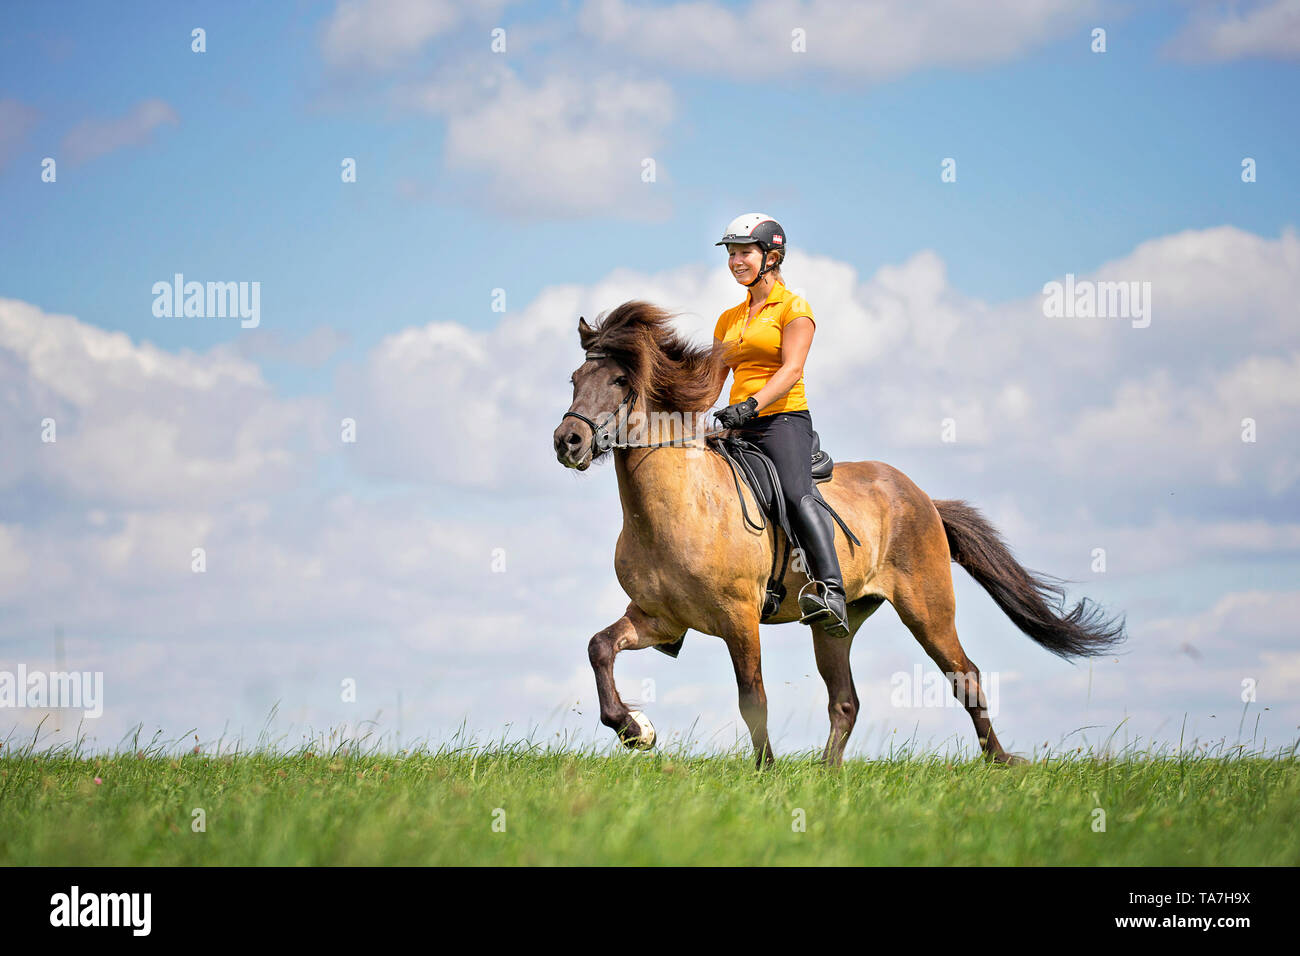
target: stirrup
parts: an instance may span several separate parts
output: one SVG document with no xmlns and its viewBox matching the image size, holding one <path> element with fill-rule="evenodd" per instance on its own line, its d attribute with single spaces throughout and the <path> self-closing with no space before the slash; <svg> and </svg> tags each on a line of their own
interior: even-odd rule
<svg viewBox="0 0 1300 956">
<path fill-rule="evenodd" d="M 823 622 L 823 619 L 829 618 L 829 622 L 823 623 L 823 628 L 830 636 L 841 637 L 848 635 L 847 621 L 839 618 L 829 604 L 828 597 L 829 589 L 825 582 L 811 579 L 800 588 L 797 599 L 802 615 L 798 623 L 810 625 Z M 825 590 L 823 595 L 814 594 L 805 599 L 805 591 L 811 586 L 819 585 Z M 805 611 L 805 605 L 813 605 L 814 609 L 810 611 Z M 821 604 L 815 604 L 820 600 Z"/>
</svg>

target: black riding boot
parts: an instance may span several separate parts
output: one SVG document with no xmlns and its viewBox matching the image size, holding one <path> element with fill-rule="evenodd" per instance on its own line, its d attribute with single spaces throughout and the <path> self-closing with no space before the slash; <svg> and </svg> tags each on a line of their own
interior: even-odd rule
<svg viewBox="0 0 1300 956">
<path fill-rule="evenodd" d="M 795 531 L 802 549 L 810 582 L 799 594 L 799 604 L 802 615 L 801 623 L 822 625 L 827 634 L 836 637 L 847 637 L 849 633 L 846 606 L 846 596 L 838 560 L 834 546 L 834 522 L 828 511 L 820 505 L 814 495 L 805 495 L 798 504 Z"/>
</svg>

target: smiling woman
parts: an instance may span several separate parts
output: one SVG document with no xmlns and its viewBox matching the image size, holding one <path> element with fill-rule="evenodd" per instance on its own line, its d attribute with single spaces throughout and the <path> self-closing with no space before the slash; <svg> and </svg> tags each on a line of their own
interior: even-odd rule
<svg viewBox="0 0 1300 956">
<path fill-rule="evenodd" d="M 733 219 L 719 243 L 727 248 L 730 269 L 737 282 L 750 289 L 745 301 L 721 314 L 714 330 L 714 346 L 734 373 L 728 407 L 716 414 L 721 426 L 738 429 L 745 438 L 765 452 L 778 470 L 785 502 L 812 587 L 801 591 L 802 624 L 821 624 L 833 637 L 847 637 L 849 632 L 844 585 L 835 549 L 833 520 L 813 492 L 810 468 L 814 430 L 804 388 L 804 364 L 812 343 L 815 326 L 811 306 L 785 286 L 780 269 L 788 246 L 784 229 L 772 217 L 753 212 Z"/>
</svg>

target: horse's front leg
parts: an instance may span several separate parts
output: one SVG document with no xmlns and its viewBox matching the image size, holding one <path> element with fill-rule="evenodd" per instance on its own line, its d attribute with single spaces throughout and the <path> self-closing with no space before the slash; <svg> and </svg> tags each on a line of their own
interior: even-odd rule
<svg viewBox="0 0 1300 956">
<path fill-rule="evenodd" d="M 634 603 L 630 603 L 624 615 L 618 620 L 593 636 L 589 643 L 589 658 L 595 674 L 602 723 L 614 730 L 625 745 L 631 748 L 648 749 L 654 744 L 654 731 L 645 715 L 639 715 L 646 726 L 641 726 L 621 699 L 616 688 L 613 671 L 615 657 L 622 650 L 637 650 L 677 641 L 686 631 L 647 614 Z"/>
<path fill-rule="evenodd" d="M 758 619 L 755 615 L 736 622 L 723 636 L 731 657 L 736 677 L 741 714 L 750 732 L 754 748 L 757 768 L 761 770 L 775 761 L 768 734 L 767 721 L 767 701 L 761 673 L 761 656 Z"/>
</svg>

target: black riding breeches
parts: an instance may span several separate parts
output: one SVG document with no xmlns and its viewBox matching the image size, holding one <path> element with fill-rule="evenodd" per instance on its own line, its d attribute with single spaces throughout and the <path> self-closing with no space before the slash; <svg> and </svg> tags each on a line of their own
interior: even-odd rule
<svg viewBox="0 0 1300 956">
<path fill-rule="evenodd" d="M 798 512 L 797 505 L 804 496 L 813 494 L 811 467 L 813 432 L 810 412 L 806 410 L 780 412 L 750 420 L 736 430 L 739 435 L 761 449 L 772 461 L 780 479 L 787 513 L 797 534 L 799 530 L 795 517 Z"/>
</svg>

